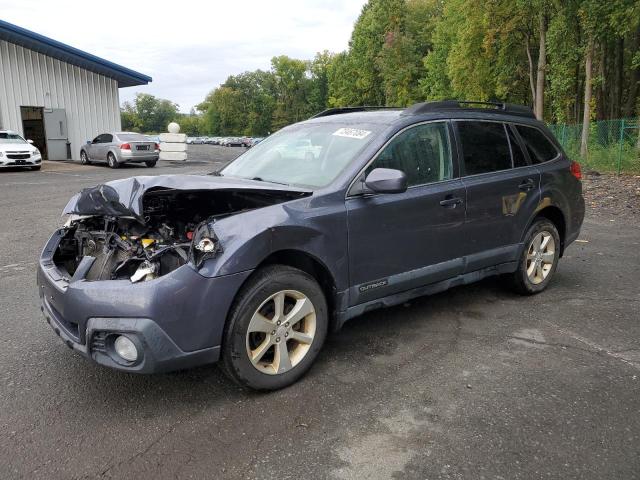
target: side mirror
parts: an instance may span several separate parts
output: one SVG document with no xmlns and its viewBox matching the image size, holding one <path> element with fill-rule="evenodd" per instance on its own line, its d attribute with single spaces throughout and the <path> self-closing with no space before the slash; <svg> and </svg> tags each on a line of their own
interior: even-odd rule
<svg viewBox="0 0 640 480">
<path fill-rule="evenodd" d="M 33 145 L 34 144 L 33 140 L 29 139 L 27 139 L 27 141 L 28 143 Z"/>
<path fill-rule="evenodd" d="M 87 145 L 91 145 L 92 143 L 92 141 L 91 140 L 87 140 L 86 143 Z"/>
<path fill-rule="evenodd" d="M 406 174 L 400 170 L 383 168 L 376 168 L 368 174 L 365 180 L 365 186 L 375 193 L 401 193 L 406 191 L 408 186 Z"/>
</svg>

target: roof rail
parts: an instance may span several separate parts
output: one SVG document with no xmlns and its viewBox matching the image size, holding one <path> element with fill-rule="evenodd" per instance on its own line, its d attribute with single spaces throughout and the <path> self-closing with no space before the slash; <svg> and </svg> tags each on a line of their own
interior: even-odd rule
<svg viewBox="0 0 640 480">
<path fill-rule="evenodd" d="M 444 101 L 438 101 L 419 103 L 407 108 L 401 115 L 416 115 L 435 112 L 458 110 L 468 110 L 486 113 L 502 113 L 532 118 L 536 118 L 530 107 L 521 105 L 496 102 L 466 101 L 450 100 Z"/>
<path fill-rule="evenodd" d="M 402 107 L 384 106 L 355 106 L 353 107 L 341 107 L 331 108 L 318 113 L 309 118 L 311 119 L 335 115 L 348 113 L 369 111 L 378 110 L 402 110 Z"/>
</svg>

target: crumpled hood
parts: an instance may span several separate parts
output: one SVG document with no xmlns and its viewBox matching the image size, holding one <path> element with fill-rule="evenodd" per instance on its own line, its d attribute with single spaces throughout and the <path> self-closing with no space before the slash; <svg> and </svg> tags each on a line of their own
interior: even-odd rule
<svg viewBox="0 0 640 480">
<path fill-rule="evenodd" d="M 63 214 L 125 216 L 131 216 L 143 221 L 143 198 L 146 192 L 153 190 L 205 191 L 210 190 L 285 192 L 311 193 L 310 190 L 265 182 L 238 178 L 202 175 L 161 175 L 159 176 L 139 176 L 109 182 L 85 189 L 72 197 L 63 210 Z"/>
</svg>

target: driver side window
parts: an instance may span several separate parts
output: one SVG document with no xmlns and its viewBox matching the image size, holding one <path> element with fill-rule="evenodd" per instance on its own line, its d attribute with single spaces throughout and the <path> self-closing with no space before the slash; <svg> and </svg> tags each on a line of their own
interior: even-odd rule
<svg viewBox="0 0 640 480">
<path fill-rule="evenodd" d="M 376 168 L 389 168 L 403 171 L 407 177 L 408 186 L 422 185 L 452 179 L 451 148 L 447 124 L 443 122 L 435 122 L 412 127 L 395 137 L 384 149 L 367 169 L 366 174 Z"/>
</svg>

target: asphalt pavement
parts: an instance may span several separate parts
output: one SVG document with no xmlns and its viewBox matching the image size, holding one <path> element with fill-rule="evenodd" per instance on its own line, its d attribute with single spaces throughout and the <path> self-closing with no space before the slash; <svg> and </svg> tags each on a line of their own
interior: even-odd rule
<svg viewBox="0 0 640 480">
<path fill-rule="evenodd" d="M 192 145 L 193 160 L 185 163 L 160 162 L 156 168 L 128 167 L 116 170 L 73 163 L 46 163 L 41 172 L 3 171 L 0 175 L 0 479 L 148 478 L 409 479 L 538 479 L 628 479 L 640 477 L 640 254 L 640 222 L 588 215 L 579 241 L 568 249 L 548 290 L 536 297 L 520 297 L 506 291 L 495 278 L 354 319 L 328 341 L 315 366 L 303 380 L 284 390 L 263 395 L 241 390 L 224 377 L 215 365 L 151 377 L 120 373 L 96 366 L 69 350 L 51 330 L 40 314 L 34 270 L 39 252 L 52 231 L 63 222 L 60 213 L 70 196 L 84 187 L 131 175 L 205 173 L 217 169 L 242 150 Z"/>
</svg>

